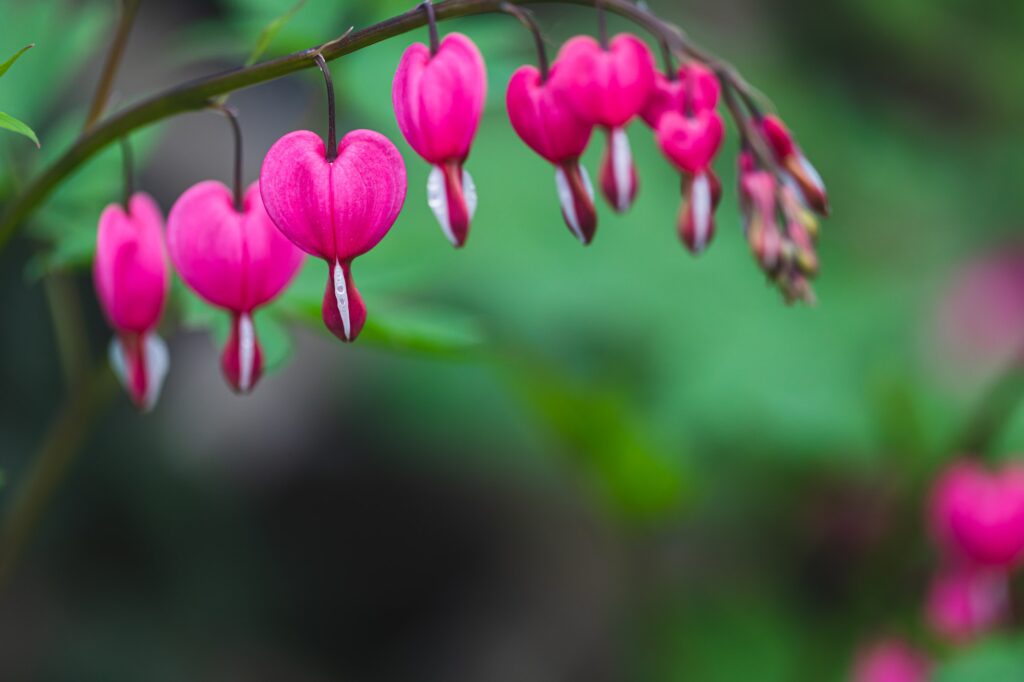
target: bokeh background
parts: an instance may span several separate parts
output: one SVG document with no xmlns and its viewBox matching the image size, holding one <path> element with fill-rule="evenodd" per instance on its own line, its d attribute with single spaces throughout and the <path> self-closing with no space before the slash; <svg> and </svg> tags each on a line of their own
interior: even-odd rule
<svg viewBox="0 0 1024 682">
<path fill-rule="evenodd" d="M 275 369 L 249 398 L 234 397 L 219 374 L 217 339 L 226 322 L 178 285 L 165 321 L 173 367 L 156 412 L 140 417 L 107 378 L 76 419 L 74 454 L 0 595 L 0 679 L 57 681 L 416 680 L 448 682 L 842 680 L 862 643 L 892 633 L 934 652 L 942 681 L 1024 679 L 1024 641 L 1008 630 L 966 650 L 946 648 L 923 625 L 922 598 L 935 559 L 922 525 L 922 491 L 954 447 L 978 400 L 1024 339 L 1024 257 L 1018 257 L 1024 205 L 1024 3 L 974 0 L 651 0 L 651 8 L 733 63 L 774 101 L 829 184 L 835 216 L 824 225 L 818 307 L 787 308 L 759 273 L 743 240 L 735 200 L 731 141 L 717 166 L 727 185 L 716 241 L 704 258 L 692 259 L 674 235 L 679 182 L 641 123 L 630 130 L 643 185 L 636 207 L 623 218 L 602 207 L 597 240 L 584 250 L 570 237 L 559 215 L 551 168 L 518 141 L 503 110 L 504 88 L 515 67 L 535 60 L 529 35 L 509 16 L 485 16 L 444 23 L 475 38 L 489 62 L 489 105 L 469 165 L 481 203 L 466 249 L 451 250 L 424 203 L 428 168 L 401 139 L 391 110 L 390 79 L 403 49 L 425 29 L 334 62 L 341 128 L 373 127 L 395 140 L 407 161 L 411 187 L 406 209 L 389 236 L 355 267 L 372 323 L 355 347 L 342 347 L 318 323 L 324 268 L 312 261 L 283 300 L 256 318 Z M 94 298 L 88 266 L 98 212 L 121 194 L 120 156 L 114 148 L 83 167 L 0 255 L 0 499 L 8 510 L 79 376 L 102 370 L 108 333 Z M 14 135 L 0 136 L 0 202 L 71 141 L 81 125 L 115 18 L 115 3 L 96 0 L 0 0 L 0 55 L 37 43 L 0 82 L 0 108 L 34 125 L 43 150 Z M 176 82 L 241 64 L 266 24 L 292 4 L 284 0 L 144 1 L 116 88 L 115 109 Z M 230 179 L 232 139 L 223 118 L 196 112 L 134 135 L 143 187 L 167 210 L 182 191 L 201 178 Z M 245 132 L 247 181 L 256 180 L 262 155 L 284 132 L 325 127 L 323 81 L 309 71 L 232 95 Z M 311 0 L 275 37 L 268 55 L 285 54 L 408 9 L 412 0 Z M 578 6 L 537 7 L 552 54 L 566 36 L 595 30 L 594 13 Z M 993 444 L 995 459 L 1021 451 L 1024 421 L 1013 418 Z M 596 137 L 586 160 L 594 174 L 604 141 Z"/>
</svg>

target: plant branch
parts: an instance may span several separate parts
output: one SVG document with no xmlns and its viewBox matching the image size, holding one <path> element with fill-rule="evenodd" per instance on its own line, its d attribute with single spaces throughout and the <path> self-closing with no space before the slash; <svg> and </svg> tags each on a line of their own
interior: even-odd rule
<svg viewBox="0 0 1024 682">
<path fill-rule="evenodd" d="M 107 55 L 95 93 L 88 112 L 84 126 L 84 132 L 90 131 L 101 118 L 107 104 L 116 74 L 120 66 L 135 17 L 139 8 L 140 0 L 120 0 L 120 14 L 117 27 Z"/>
<path fill-rule="evenodd" d="M 16 197 L 9 203 L 0 219 L 0 250 L 23 222 L 53 191 L 63 180 L 89 159 L 121 136 L 181 113 L 203 109 L 217 96 L 276 79 L 313 66 L 315 55 L 321 54 L 327 62 L 393 37 L 423 27 L 427 20 L 424 11 L 418 6 L 404 13 L 322 45 L 248 67 L 238 68 L 188 82 L 163 91 L 117 113 L 85 134 L 38 176 Z M 605 10 L 627 18 L 660 38 L 664 38 L 672 49 L 689 55 L 712 66 L 740 92 L 748 93 L 752 90 L 728 65 L 693 45 L 682 31 L 626 0 L 517 0 L 514 4 L 571 4 L 594 7 L 599 1 Z M 506 0 L 448 0 L 435 6 L 437 21 L 488 13 L 500 13 Z"/>
</svg>

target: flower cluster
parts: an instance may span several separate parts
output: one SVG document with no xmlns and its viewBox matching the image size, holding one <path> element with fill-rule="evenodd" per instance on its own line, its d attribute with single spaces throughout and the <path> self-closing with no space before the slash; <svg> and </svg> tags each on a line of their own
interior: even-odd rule
<svg viewBox="0 0 1024 682">
<path fill-rule="evenodd" d="M 789 301 L 813 299 L 808 281 L 817 273 L 815 213 L 828 212 L 824 185 L 783 124 L 774 116 L 764 116 L 726 71 L 690 58 L 676 70 L 665 40 L 666 70 L 660 74 L 648 45 L 630 33 L 607 38 L 601 14 L 601 39 L 579 36 L 567 41 L 550 65 L 536 22 L 527 11 L 509 3 L 504 7 L 534 31 L 539 66 L 523 66 L 511 77 L 506 94 L 507 113 L 515 132 L 533 150 L 552 165 L 562 214 L 572 234 L 585 245 L 594 240 L 597 224 L 594 187 L 580 160 L 597 128 L 608 138 L 598 178 L 601 192 L 616 212 L 628 211 L 636 199 L 640 183 L 626 130 L 639 117 L 653 130 L 660 149 L 681 175 L 682 203 L 677 226 L 681 240 L 694 255 L 703 252 L 715 236 L 714 214 L 723 193 L 713 165 L 723 143 L 725 125 L 717 110 L 725 87 L 743 93 L 747 113 L 730 106 L 743 140 L 738 184 L 747 237 L 759 264 Z M 321 316 L 328 330 L 345 342 L 357 339 L 368 312 L 351 274 L 354 260 L 374 248 L 395 224 L 406 198 L 406 170 L 401 154 L 390 140 L 375 131 L 355 130 L 336 141 L 333 85 L 323 55 L 314 54 L 328 91 L 328 141 L 307 130 L 282 136 L 265 155 L 259 181 L 243 191 L 238 120 L 225 107 L 236 135 L 236 173 L 234 191 L 217 182 L 203 181 L 184 192 L 169 212 L 166 241 L 170 259 L 183 281 L 205 301 L 231 314 L 231 332 L 220 362 L 228 382 L 239 393 L 251 391 L 264 371 L 253 313 L 284 291 L 302 264 L 304 252 L 325 261 L 328 271 Z M 424 2 L 430 28 L 430 45 L 413 44 L 404 52 L 393 79 L 393 104 L 398 126 L 411 148 L 430 165 L 426 199 L 447 239 L 457 248 L 465 245 L 478 203 L 476 186 L 465 166 L 486 104 L 487 76 L 484 59 L 470 37 L 456 33 L 439 38 L 432 5 Z M 110 206 L 101 217 L 95 268 L 99 295 L 117 335 L 112 352 L 115 367 L 139 407 L 152 408 L 168 365 L 166 349 L 154 333 L 167 294 L 168 278 L 161 216 L 152 200 L 137 194 L 122 207 Z"/>
</svg>

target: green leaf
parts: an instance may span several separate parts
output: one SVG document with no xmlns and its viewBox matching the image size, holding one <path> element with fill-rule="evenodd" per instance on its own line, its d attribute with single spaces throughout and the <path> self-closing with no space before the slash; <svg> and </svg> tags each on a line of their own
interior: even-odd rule
<svg viewBox="0 0 1024 682">
<path fill-rule="evenodd" d="M 7 60 L 0 65 L 0 77 L 2 77 L 14 63 L 19 58 L 28 50 L 32 48 L 36 44 L 32 43 L 22 48 Z"/>
<path fill-rule="evenodd" d="M 41 146 L 37 136 L 33 130 L 26 124 L 4 112 L 0 112 L 0 127 L 22 135 L 33 141 L 38 148 Z"/>
<path fill-rule="evenodd" d="M 306 4 L 307 0 L 298 0 L 292 7 L 283 14 L 277 17 L 267 24 L 261 32 L 254 48 L 245 64 L 247 66 L 251 66 L 262 56 L 278 33 L 302 8 Z"/>
</svg>

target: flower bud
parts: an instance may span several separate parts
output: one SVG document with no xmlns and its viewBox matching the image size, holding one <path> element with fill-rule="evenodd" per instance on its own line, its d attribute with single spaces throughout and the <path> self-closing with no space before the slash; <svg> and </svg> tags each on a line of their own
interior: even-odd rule
<svg viewBox="0 0 1024 682">
<path fill-rule="evenodd" d="M 423 159 L 434 166 L 428 180 L 428 202 L 449 241 L 458 248 L 464 244 L 477 203 L 476 189 L 471 177 L 463 168 L 479 124 L 486 99 L 487 77 L 484 60 L 475 44 L 467 36 L 453 32 L 443 39 L 436 54 L 432 55 L 428 47 L 419 43 L 411 45 L 404 53 L 393 80 L 393 103 L 398 125 L 409 144 Z"/>
<path fill-rule="evenodd" d="M 709 173 L 703 172 L 693 176 L 683 175 L 683 198 L 678 227 L 680 238 L 692 254 L 698 255 L 704 251 L 713 238 L 715 233 L 714 210 L 715 203 L 713 182 Z"/>
<path fill-rule="evenodd" d="M 785 125 L 778 117 L 769 115 L 761 119 L 761 128 L 778 162 L 799 187 L 807 204 L 822 215 L 827 216 L 829 212 L 829 206 L 826 188 L 820 175 L 806 157 Z"/>
<path fill-rule="evenodd" d="M 965 643 L 986 632 L 1005 620 L 1009 611 L 1009 591 L 1008 576 L 1004 570 L 962 565 L 944 569 L 933 581 L 929 590 L 925 609 L 928 622 L 934 631 L 954 642 Z"/>
<path fill-rule="evenodd" d="M 267 212 L 280 231 L 302 250 L 325 260 L 329 269 L 322 314 L 326 326 L 341 340 L 351 342 L 357 337 L 366 319 L 366 309 L 352 279 L 351 266 L 353 259 L 371 250 L 389 231 L 402 209 L 406 194 L 406 174 L 401 155 L 387 138 L 370 130 L 356 130 L 345 136 L 338 145 L 336 157 L 328 160 L 324 143 L 314 132 L 302 131 L 290 132 L 275 143 L 265 157 L 260 178 L 261 195 Z"/>
<path fill-rule="evenodd" d="M 232 320 L 230 337 L 221 357 L 222 369 L 231 386 L 239 393 L 250 392 L 263 373 L 262 355 L 253 320 L 254 311 L 272 300 L 291 282 L 303 262 L 303 254 L 276 227 L 265 210 L 257 182 L 249 187 L 240 206 L 236 206 L 230 190 L 219 182 L 205 181 L 192 186 L 177 200 L 168 217 L 168 243 L 171 259 L 178 273 L 189 287 L 210 304 L 230 312 Z"/>
<path fill-rule="evenodd" d="M 166 345 L 153 331 L 159 322 L 168 293 L 169 279 L 163 239 L 163 220 L 158 207 L 151 197 L 143 193 L 136 193 L 129 198 L 127 210 L 119 204 L 111 204 L 104 209 L 99 221 L 93 275 L 98 298 L 108 320 L 117 333 L 109 352 L 112 367 L 136 406 L 143 411 L 151 410 L 156 404 L 170 362 Z"/>
</svg>

